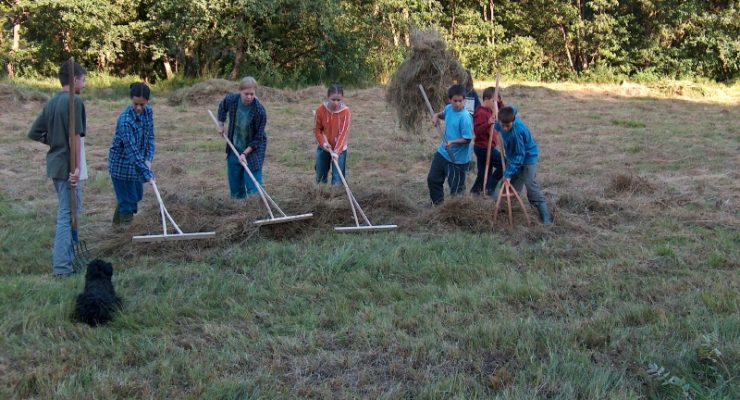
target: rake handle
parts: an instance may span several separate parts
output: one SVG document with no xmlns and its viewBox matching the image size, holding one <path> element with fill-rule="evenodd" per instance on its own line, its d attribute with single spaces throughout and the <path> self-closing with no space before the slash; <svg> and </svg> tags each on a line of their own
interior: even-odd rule
<svg viewBox="0 0 740 400">
<path fill-rule="evenodd" d="M 264 204 L 267 209 L 271 219 L 275 219 L 270 203 L 284 216 L 287 216 L 268 195 L 260 183 L 256 179 L 249 168 L 246 162 L 241 162 L 239 163 L 241 164 L 256 187 L 261 198 Z M 236 149 L 225 133 L 221 133 L 221 135 L 224 139 L 235 156 L 239 159 L 241 154 Z M 220 127 L 217 119 L 211 110 L 207 110 L 219 130 Z"/>
<path fill-rule="evenodd" d="M 162 219 L 163 230 L 164 236 L 167 236 L 166 221 L 165 216 L 168 218 L 178 233 L 179 234 L 184 234 L 169 213 L 164 205 L 163 201 L 156 185 L 156 183 L 152 182 L 152 186 L 154 190 L 156 197 L 160 207 L 160 212 Z"/>
<path fill-rule="evenodd" d="M 359 212 L 365 222 L 369 226 L 373 226 L 367 217 L 357 201 L 354 196 L 349 187 L 338 163 L 334 156 L 337 153 L 332 153 L 332 161 L 345 187 L 352 209 L 355 221 L 357 226 L 360 226 L 355 209 L 356 208 Z"/>
<path fill-rule="evenodd" d="M 70 57 L 68 61 L 68 74 L 70 80 L 68 84 L 69 89 L 68 110 L 68 129 L 70 174 L 74 174 L 77 167 L 77 144 L 75 120 L 75 85 L 74 66 L 75 64 L 74 57 Z M 76 186 L 70 185 L 70 202 L 71 224 L 73 242 L 77 242 L 77 227 L 78 223 L 77 216 L 77 205 Z"/>
<path fill-rule="evenodd" d="M 424 101 L 431 116 L 433 117 L 435 113 L 424 89 L 423 85 L 419 84 L 418 86 Z M 437 130 L 439 135 L 441 136 L 442 142 L 446 147 L 448 143 L 438 123 L 434 126 Z M 454 156 L 451 151 L 447 151 L 448 154 L 452 163 L 456 163 Z"/>
<path fill-rule="evenodd" d="M 488 142 L 487 149 L 486 164 L 485 168 L 483 184 L 483 189 L 484 194 L 487 186 L 492 148 L 493 137 L 495 129 L 493 124 L 490 129 Z M 498 101 L 499 87 L 500 73 L 497 73 L 496 83 L 493 100 L 494 108 L 493 117 L 494 115 L 494 121 L 498 118 Z"/>
</svg>

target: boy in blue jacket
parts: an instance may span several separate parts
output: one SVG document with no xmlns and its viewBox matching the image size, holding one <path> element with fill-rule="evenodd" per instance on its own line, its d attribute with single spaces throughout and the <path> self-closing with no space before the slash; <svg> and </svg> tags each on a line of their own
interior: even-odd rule
<svg viewBox="0 0 740 400">
<path fill-rule="evenodd" d="M 552 219 L 544 196 L 536 180 L 536 174 L 539 149 L 528 128 L 517 116 L 517 109 L 513 107 L 505 107 L 499 110 L 498 119 L 495 124 L 495 129 L 501 133 L 504 143 L 506 166 L 503 177 L 511 183 L 517 192 L 521 192 L 522 186 L 526 186 L 528 201 L 537 208 L 543 225 L 552 225 Z"/>
</svg>

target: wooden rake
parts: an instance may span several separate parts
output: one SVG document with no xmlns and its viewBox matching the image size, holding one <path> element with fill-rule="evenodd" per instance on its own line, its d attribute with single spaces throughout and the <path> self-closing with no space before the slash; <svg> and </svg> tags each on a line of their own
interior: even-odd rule
<svg viewBox="0 0 740 400">
<path fill-rule="evenodd" d="M 132 241 L 135 242 L 149 242 L 172 241 L 182 240 L 205 239 L 215 238 L 216 232 L 183 233 L 182 231 L 166 209 L 155 182 L 151 182 L 157 200 L 160 208 L 160 212 L 162 220 L 162 224 L 163 234 L 159 235 L 149 235 L 133 236 Z M 177 233 L 172 234 L 167 232 L 167 218 L 175 229 Z"/>
<path fill-rule="evenodd" d="M 306 219 L 313 217 L 312 213 L 289 216 L 285 214 L 267 193 L 263 186 L 257 181 L 246 163 L 241 163 L 241 164 L 256 187 L 261 198 L 271 218 L 255 221 L 252 223 L 259 226 L 264 225 L 280 223 L 296 221 Z M 239 153 L 234 146 L 225 133 L 223 133 L 222 136 L 236 157 L 239 158 Z M 218 120 L 210 110 L 207 110 L 216 125 L 217 128 L 219 128 Z M 273 208 L 281 215 L 276 218 L 273 212 Z"/>
<path fill-rule="evenodd" d="M 487 186 L 489 171 L 491 155 L 492 151 L 492 144 L 495 131 L 493 124 L 490 129 L 489 135 L 489 139 L 487 147 L 487 151 L 485 168 L 482 191 L 485 195 Z M 498 116 L 498 105 L 499 87 L 500 75 L 501 74 L 497 73 L 496 84 L 495 88 L 493 101 L 494 105 L 494 120 L 496 120 Z"/>
<path fill-rule="evenodd" d="M 357 201 L 350 189 L 348 185 L 337 161 L 338 155 L 332 151 L 332 161 L 338 173 L 345 188 L 350 204 L 355 222 L 355 226 L 339 227 L 333 228 L 337 231 L 342 232 L 383 231 L 393 230 L 397 229 L 397 225 L 373 225 L 369 220 Z M 357 215 L 358 211 L 366 225 L 361 225 Z"/>
<path fill-rule="evenodd" d="M 503 183 L 498 195 L 495 206 L 493 217 L 494 225 L 497 221 L 497 218 L 500 208 L 502 198 L 504 198 L 505 196 L 508 213 L 509 227 L 513 228 L 512 202 L 510 197 L 514 197 L 516 198 L 524 213 L 528 224 L 530 224 L 530 219 L 526 208 L 520 196 L 508 179 L 505 178 L 501 180 Z M 506 169 L 505 152 L 503 138 L 499 133 L 499 139 L 502 162 L 502 167 L 505 172 Z"/>
<path fill-rule="evenodd" d="M 431 117 L 433 117 L 435 113 L 431 104 L 424 89 L 423 85 L 419 84 L 418 87 L 429 112 Z M 436 126 L 437 131 L 441 138 L 443 145 L 447 146 L 447 141 L 445 137 L 444 133 L 441 129 L 438 122 Z M 450 160 L 454 165 L 456 162 L 452 151 L 447 151 L 448 156 L 450 157 Z"/>
</svg>

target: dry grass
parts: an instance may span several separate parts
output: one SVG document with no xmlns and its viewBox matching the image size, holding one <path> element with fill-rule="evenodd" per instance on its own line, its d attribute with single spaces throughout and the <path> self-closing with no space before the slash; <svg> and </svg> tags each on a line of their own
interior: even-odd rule
<svg viewBox="0 0 740 400">
<path fill-rule="evenodd" d="M 168 101 L 170 105 L 179 105 L 183 104 L 193 106 L 201 106 L 205 105 L 216 104 L 227 94 L 238 91 L 238 82 L 231 81 L 223 79 L 212 79 L 195 84 L 194 86 L 178 89 L 169 96 Z M 318 101 L 325 97 L 326 89 L 322 86 L 317 86 L 306 88 L 296 91 L 278 89 L 260 85 L 256 92 L 257 97 L 264 102 L 293 103 L 303 100 L 312 99 Z"/>
<path fill-rule="evenodd" d="M 629 227 L 637 214 L 645 216 L 672 214 L 683 220 L 712 220 L 737 227 L 738 182 L 737 177 L 737 132 L 738 108 L 712 104 L 625 97 L 601 97 L 584 89 L 573 92 L 522 85 L 504 86 L 504 101 L 519 105 L 524 120 L 533 131 L 541 148 L 540 179 L 556 216 L 556 233 L 590 241 L 596 231 L 606 235 L 617 225 Z M 154 165 L 169 211 L 185 231 L 218 230 L 218 238 L 210 243 L 199 242 L 195 249 L 219 247 L 242 242 L 256 235 L 287 239 L 324 232 L 334 226 L 353 223 L 344 190 L 313 185 L 313 143 L 310 114 L 324 94 L 324 88 L 316 87 L 293 92 L 261 88 L 285 95 L 263 96 L 270 115 L 268 125 L 269 147 L 265 169 L 266 189 L 287 214 L 314 213 L 312 221 L 255 229 L 249 222 L 268 216 L 261 201 L 234 202 L 227 198 L 223 147 L 206 114 L 198 109 L 207 98 L 211 109 L 236 83 L 212 80 L 172 94 L 183 105 L 171 106 L 155 96 L 153 101 L 157 131 L 157 154 Z M 381 88 L 346 92 L 346 100 L 353 111 L 348 178 L 357 199 L 374 224 L 398 224 L 406 232 L 445 231 L 456 228 L 479 233 L 491 229 L 492 201 L 465 196 L 430 210 L 424 178 L 436 144 L 436 132 L 426 131 L 422 137 L 410 137 L 395 128 L 392 110 L 385 107 Z M 114 200 L 107 178 L 105 159 L 116 116 L 125 101 L 88 101 L 90 182 L 86 191 L 87 222 L 82 228 L 83 235 L 102 239 L 101 249 L 118 254 L 135 254 L 139 248 L 128 243 L 129 234 L 154 233 L 159 229 L 159 212 L 148 191 L 139 216 L 123 237 L 110 231 L 108 224 Z M 0 178 L 8 198 L 30 200 L 53 208 L 54 201 L 47 194 L 43 146 L 15 139 L 22 136 L 42 104 L 26 100 L 16 113 L 2 114 L 3 125 L 12 128 L 4 132 Z M 704 115 L 715 127 L 716 135 L 697 136 L 683 127 L 693 123 L 695 115 Z M 702 162 L 700 155 L 714 152 L 723 161 L 715 164 Z M 705 207 L 700 217 L 686 208 L 690 205 Z M 505 226 L 506 218 L 499 219 L 500 228 Z M 523 214 L 514 215 L 522 225 Z M 199 107 L 183 107 L 191 102 Z M 468 185 L 475 175 L 468 174 Z"/>
<path fill-rule="evenodd" d="M 48 100 L 50 96 L 38 91 L 20 89 L 12 85 L 6 84 L 0 84 L 0 107 L 10 107 L 19 104 L 33 102 L 44 102 Z"/>
</svg>

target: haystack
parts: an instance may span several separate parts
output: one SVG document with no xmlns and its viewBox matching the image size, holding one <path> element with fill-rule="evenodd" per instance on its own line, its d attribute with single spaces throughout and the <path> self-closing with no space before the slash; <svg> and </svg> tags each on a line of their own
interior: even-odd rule
<svg viewBox="0 0 740 400">
<path fill-rule="evenodd" d="M 445 103 L 446 93 L 449 86 L 456 83 L 463 83 L 467 75 L 465 70 L 452 52 L 447 49 L 447 44 L 437 30 L 431 29 L 424 31 L 413 31 L 411 38 L 411 56 L 403 62 L 392 78 L 386 92 L 386 101 L 396 108 L 400 126 L 405 130 L 417 134 L 421 133 L 424 121 L 429 121 L 429 113 L 418 88 L 419 84 L 423 85 L 434 110 L 439 111 Z"/>
<path fill-rule="evenodd" d="M 218 104 L 226 94 L 237 92 L 239 86 L 238 82 L 221 79 L 210 79 L 188 87 L 182 88 L 174 92 L 168 99 L 170 105 L 178 105 L 183 104 L 200 106 L 205 105 Z M 280 89 L 259 85 L 256 91 L 256 95 L 261 101 L 286 103 L 291 102 L 297 102 L 300 98 L 297 93 Z"/>
</svg>

